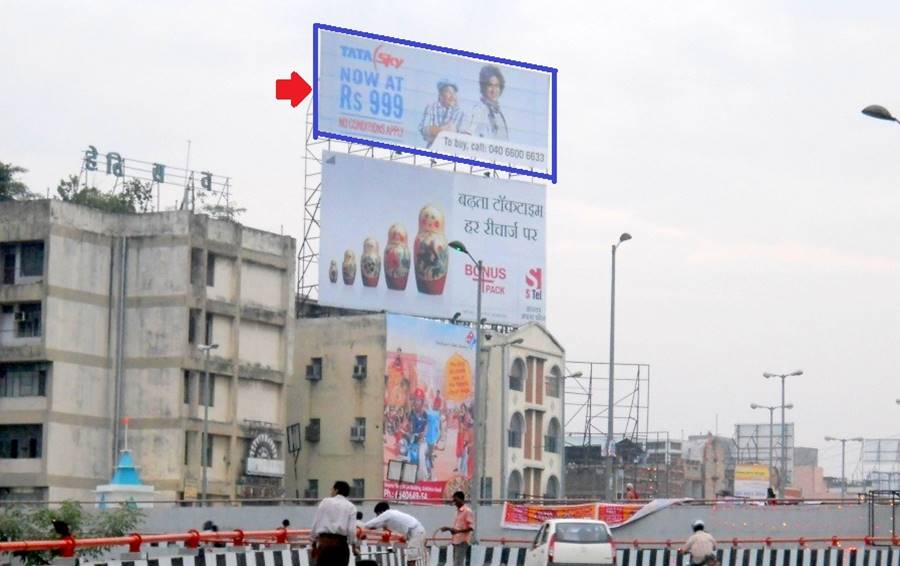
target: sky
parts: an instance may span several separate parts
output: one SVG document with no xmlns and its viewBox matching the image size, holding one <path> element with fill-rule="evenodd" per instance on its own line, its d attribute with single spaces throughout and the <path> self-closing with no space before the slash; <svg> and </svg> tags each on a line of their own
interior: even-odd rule
<svg viewBox="0 0 900 566">
<path fill-rule="evenodd" d="M 823 436 L 897 437 L 900 433 L 900 347 L 900 126 L 861 115 L 863 106 L 878 103 L 900 114 L 900 4 L 888 1 L 639 2 L 365 2 L 350 10 L 346 2 L 41 2 L 4 0 L 0 22 L 0 159 L 29 169 L 22 179 L 37 193 L 53 189 L 61 177 L 78 172 L 82 152 L 89 144 L 133 158 L 182 166 L 191 139 L 191 167 L 230 176 L 236 202 L 248 209 L 241 222 L 257 228 L 301 236 L 306 101 L 298 109 L 274 98 L 274 80 L 296 72 L 311 77 L 311 26 L 316 21 L 547 65 L 559 68 L 559 183 L 548 187 L 548 326 L 574 360 L 608 360 L 610 246 L 626 230 L 634 236 L 617 254 L 616 359 L 652 365 L 651 429 L 686 435 L 716 431 L 731 436 L 735 423 L 767 422 L 767 413 L 750 411 L 750 403 L 779 404 L 780 387 L 761 373 L 805 371 L 786 383 L 800 445 L 817 447 L 827 474 L 840 474 L 840 447 Z M 161 199 L 166 207 L 182 197 L 174 188 Z M 853 472 L 858 452 L 848 444 L 848 469 Z"/>
</svg>

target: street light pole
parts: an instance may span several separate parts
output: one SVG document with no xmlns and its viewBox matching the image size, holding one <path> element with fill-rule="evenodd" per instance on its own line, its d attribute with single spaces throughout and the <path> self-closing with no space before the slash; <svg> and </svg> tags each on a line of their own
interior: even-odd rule
<svg viewBox="0 0 900 566">
<path fill-rule="evenodd" d="M 207 502 L 208 494 L 208 467 L 211 462 L 205 461 L 208 450 L 209 394 L 209 365 L 210 351 L 218 348 L 218 344 L 206 344 L 197 346 L 199 350 L 205 353 L 204 374 L 203 391 L 204 413 L 203 430 L 201 446 L 201 458 L 202 490 L 202 499 L 204 506 Z"/>
<path fill-rule="evenodd" d="M 774 475 L 774 425 L 774 410 L 781 407 L 776 405 L 770 406 L 751 403 L 751 409 L 767 409 L 770 414 L 769 443 L 769 454 L 768 458 L 770 482 Z M 793 409 L 793 404 L 788 404 L 782 408 Z"/>
<path fill-rule="evenodd" d="M 476 260 L 462 242 L 454 240 L 448 243 L 449 248 L 465 254 L 476 264 L 477 270 L 478 283 L 476 309 L 476 350 L 474 375 L 475 383 L 474 401 L 475 407 L 475 440 L 476 444 L 472 491 L 471 498 L 474 522 L 477 530 L 479 510 L 482 494 L 482 482 L 485 454 L 484 450 L 486 438 L 485 420 L 482 404 L 484 399 L 483 384 L 480 375 L 480 363 L 482 343 L 482 322 L 481 311 L 483 284 L 483 264 L 481 260 Z M 478 534 L 472 533 L 477 538 Z"/>
<path fill-rule="evenodd" d="M 779 498 L 784 498 L 784 490 L 787 479 L 786 433 L 785 424 L 785 383 L 786 377 L 803 375 L 803 370 L 797 370 L 787 374 L 775 374 L 768 372 L 763 373 L 763 377 L 767 379 L 774 377 L 781 377 L 781 471 L 781 480 L 779 484 Z"/>
<path fill-rule="evenodd" d="M 845 470 L 845 452 L 846 442 L 851 441 L 862 442 L 865 440 L 861 437 L 845 438 L 841 438 L 826 436 L 824 441 L 837 441 L 841 442 L 841 451 L 842 455 L 841 460 L 841 499 L 843 500 L 846 495 L 846 486 L 847 484 Z"/>
<path fill-rule="evenodd" d="M 609 501 L 615 500 L 616 488 L 616 480 L 614 476 L 614 457 L 612 456 L 614 444 L 614 375 L 615 361 L 614 357 L 615 349 L 615 284 L 616 262 L 616 252 L 619 245 L 632 238 L 630 234 L 624 233 L 620 235 L 619 241 L 611 246 L 611 296 L 610 319 L 609 372 L 608 397 L 607 440 L 607 458 L 606 462 L 607 490 L 606 496 Z"/>
</svg>

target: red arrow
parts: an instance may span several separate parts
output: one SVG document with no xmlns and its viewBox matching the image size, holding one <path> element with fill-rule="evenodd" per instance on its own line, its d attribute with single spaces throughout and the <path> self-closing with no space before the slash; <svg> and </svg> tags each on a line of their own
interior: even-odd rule
<svg viewBox="0 0 900 566">
<path fill-rule="evenodd" d="M 291 72 L 291 79 L 276 79 L 276 99 L 283 100 L 290 100 L 292 107 L 296 107 L 311 93 L 312 89 L 310 85 L 296 72 Z"/>
</svg>

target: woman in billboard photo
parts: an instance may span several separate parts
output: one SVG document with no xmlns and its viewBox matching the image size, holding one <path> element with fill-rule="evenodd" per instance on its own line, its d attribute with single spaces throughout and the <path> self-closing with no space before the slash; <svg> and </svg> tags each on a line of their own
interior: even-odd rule
<svg viewBox="0 0 900 566">
<path fill-rule="evenodd" d="M 479 74 L 479 83 L 481 94 L 480 103 L 473 108 L 461 131 L 479 137 L 504 141 L 509 141 L 509 128 L 505 117 L 500 107 L 499 99 L 505 88 L 505 80 L 500 69 L 494 65 L 484 65 Z"/>
<path fill-rule="evenodd" d="M 414 256 L 417 287 L 420 293 L 432 295 L 442 295 L 444 288 L 448 271 L 449 255 L 447 238 L 444 233 L 445 225 L 443 212 L 436 206 L 428 204 L 421 209 L 419 215 L 419 229 L 414 246 Z"/>
</svg>

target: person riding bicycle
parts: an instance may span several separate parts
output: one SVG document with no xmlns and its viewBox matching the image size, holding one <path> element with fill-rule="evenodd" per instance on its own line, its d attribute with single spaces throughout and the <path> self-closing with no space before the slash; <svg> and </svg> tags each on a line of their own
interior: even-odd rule
<svg viewBox="0 0 900 566">
<path fill-rule="evenodd" d="M 703 521 L 698 519 L 691 524 L 694 532 L 687 540 L 681 551 L 683 554 L 689 552 L 691 556 L 691 564 L 695 566 L 710 566 L 716 564 L 716 552 L 717 544 L 714 538 L 704 530 L 705 528 Z"/>
</svg>

